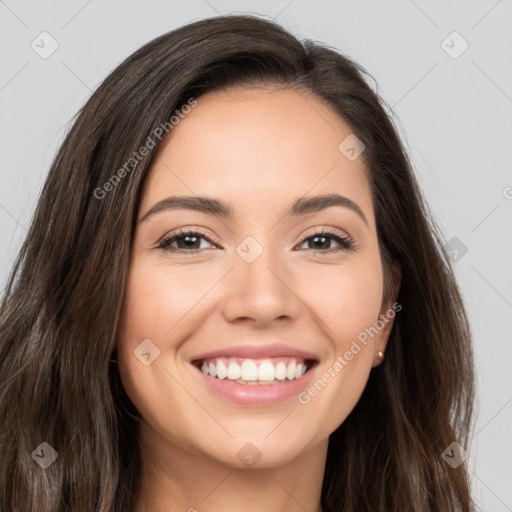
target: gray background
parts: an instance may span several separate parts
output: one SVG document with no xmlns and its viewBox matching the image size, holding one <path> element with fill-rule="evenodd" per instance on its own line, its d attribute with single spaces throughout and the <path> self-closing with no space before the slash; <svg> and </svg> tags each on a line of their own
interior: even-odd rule
<svg viewBox="0 0 512 512">
<path fill-rule="evenodd" d="M 33 3 L 17 0 L 0 1 L 0 156 L 0 290 L 4 289 L 6 278 L 24 236 L 50 163 L 70 120 L 109 71 L 140 46 L 155 37 L 192 20 L 233 12 L 257 12 L 275 19 L 298 36 L 326 41 L 357 60 L 375 77 L 380 92 L 391 105 L 429 203 L 452 249 L 456 274 L 466 302 L 475 339 L 478 386 L 478 415 L 469 458 L 475 498 L 484 511 L 493 512 L 512 511 L 512 428 L 512 350 L 511 346 L 512 314 L 512 180 L 510 144 L 512 140 L 512 0 L 432 3 L 408 0 L 392 2 L 279 0 L 242 2 L 209 0 L 171 2 L 157 1 L 78 1 Z M 59 45 L 55 52 L 45 59 L 30 46 L 39 44 L 39 52 L 51 49 L 52 40 L 40 34 L 46 30 Z M 464 40 L 450 34 L 456 30 L 470 46 L 460 55 Z"/>
</svg>

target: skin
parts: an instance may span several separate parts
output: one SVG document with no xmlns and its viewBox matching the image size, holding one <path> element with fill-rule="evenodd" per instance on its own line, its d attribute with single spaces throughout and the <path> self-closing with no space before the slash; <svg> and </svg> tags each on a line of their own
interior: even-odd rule
<svg viewBox="0 0 512 512">
<path fill-rule="evenodd" d="M 160 147 L 151 168 L 142 197 L 138 220 L 156 203 L 170 195 L 207 196 L 231 203 L 236 211 L 232 220 L 187 210 L 163 210 L 137 224 L 117 346 L 122 381 L 127 393 L 141 414 L 140 440 L 143 468 L 136 511 L 240 511 L 321 511 L 320 498 L 329 435 L 344 421 L 359 400 L 372 368 L 381 363 L 378 352 L 384 352 L 392 323 L 391 319 L 308 404 L 300 404 L 296 396 L 273 406 L 246 406 L 234 404 L 208 390 L 188 362 L 200 353 L 241 344 L 282 342 L 314 353 L 318 358 L 315 381 L 325 373 L 365 328 L 373 325 L 392 303 L 383 304 L 383 272 L 370 190 L 362 157 L 350 162 L 337 147 L 352 131 L 342 119 L 313 96 L 294 90 L 259 89 L 227 89 L 199 97 L 197 106 L 179 122 Z M 352 210 L 341 205 L 297 217 L 283 218 L 284 211 L 297 197 L 338 193 L 358 204 L 368 221 L 368 225 Z M 201 229 L 212 242 L 200 237 L 194 246 L 201 252 L 187 255 L 185 243 L 172 243 L 181 253 L 155 248 L 161 240 L 180 228 Z M 353 251 L 339 250 L 340 244 L 332 238 L 314 245 L 311 236 L 327 227 L 357 243 Z M 264 252 L 249 265 L 235 250 L 248 235 L 257 240 Z M 144 339 L 150 339 L 160 350 L 160 355 L 146 367 L 133 353 Z M 250 441 L 261 452 L 261 459 L 250 468 L 236 455 Z"/>
</svg>

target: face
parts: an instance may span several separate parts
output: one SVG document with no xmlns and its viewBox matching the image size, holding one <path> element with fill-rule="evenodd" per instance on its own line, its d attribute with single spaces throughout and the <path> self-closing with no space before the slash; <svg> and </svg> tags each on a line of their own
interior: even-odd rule
<svg viewBox="0 0 512 512">
<path fill-rule="evenodd" d="M 392 320 L 375 332 L 390 304 L 383 304 L 383 273 L 371 196 L 362 158 L 347 158 L 338 147 L 352 132 L 344 121 L 316 98 L 299 91 L 238 90 L 209 93 L 197 99 L 197 105 L 176 125 L 155 156 L 144 190 L 137 223 L 117 347 L 121 376 L 126 392 L 143 417 L 141 430 L 164 445 L 232 467 L 247 466 L 247 455 L 261 457 L 257 465 L 271 467 L 286 463 L 321 445 L 326 446 L 328 437 L 347 417 L 360 397 L 373 366 L 379 363 L 377 352 L 384 351 Z M 336 194 L 343 197 L 340 202 L 322 203 L 305 203 L 313 197 Z M 161 203 L 171 197 L 191 197 L 189 201 Z M 303 203 L 288 211 L 300 197 Z M 213 206 L 198 197 L 214 200 Z M 230 211 L 220 212 L 219 203 Z"/>
</svg>

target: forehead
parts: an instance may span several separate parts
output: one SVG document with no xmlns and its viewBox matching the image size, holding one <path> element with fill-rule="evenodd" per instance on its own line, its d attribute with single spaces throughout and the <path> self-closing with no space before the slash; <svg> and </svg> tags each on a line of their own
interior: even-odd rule
<svg viewBox="0 0 512 512">
<path fill-rule="evenodd" d="M 313 95 L 298 90 L 252 89 L 240 88 L 207 93 L 197 99 L 197 105 L 181 118 L 161 145 L 152 163 L 140 209 L 145 209 L 168 195 L 198 195 L 228 199 L 236 207 L 236 213 L 253 213 L 256 207 L 271 211 L 274 206 L 282 210 L 283 205 L 301 196 L 334 193 L 340 193 L 358 203 L 369 218 L 373 216 L 370 191 L 363 159 L 349 160 L 338 147 L 353 132 L 343 119 Z"/>
</svg>

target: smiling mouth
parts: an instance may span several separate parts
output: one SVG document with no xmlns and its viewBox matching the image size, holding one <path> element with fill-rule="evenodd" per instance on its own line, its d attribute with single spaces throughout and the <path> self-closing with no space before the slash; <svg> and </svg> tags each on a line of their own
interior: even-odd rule
<svg viewBox="0 0 512 512">
<path fill-rule="evenodd" d="M 235 382 L 239 384 L 252 385 L 263 385 L 280 384 L 296 380 L 300 378 L 319 362 L 315 360 L 289 356 L 284 357 L 274 357 L 262 359 L 255 359 L 235 357 L 218 357 L 207 359 L 202 359 L 191 362 L 204 374 L 215 379 Z"/>
</svg>

